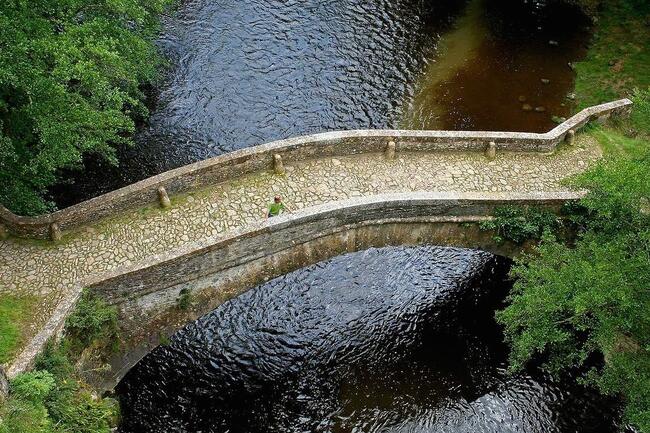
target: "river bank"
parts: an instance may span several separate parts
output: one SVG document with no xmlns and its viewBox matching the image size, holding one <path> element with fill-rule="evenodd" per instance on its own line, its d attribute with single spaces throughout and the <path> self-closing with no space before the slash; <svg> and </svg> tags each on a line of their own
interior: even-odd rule
<svg viewBox="0 0 650 433">
<path fill-rule="evenodd" d="M 516 370 L 541 354 L 549 355 L 548 370 L 557 371 L 583 365 L 587 359 L 599 359 L 600 365 L 583 378 L 604 393 L 620 398 L 625 407 L 625 419 L 639 432 L 650 432 L 650 369 L 649 330 L 650 293 L 647 289 L 650 279 L 650 222 L 647 203 L 650 196 L 650 36 L 650 3 L 643 1 L 619 0 L 599 2 L 595 18 L 595 34 L 585 60 L 572 65 L 576 72 L 576 87 L 573 96 L 579 107 L 612 97 L 629 96 L 635 103 L 630 119 L 605 126 L 594 126 L 590 133 L 601 144 L 605 159 L 595 168 L 573 180 L 573 185 L 591 191 L 580 203 L 584 208 L 574 219 L 582 231 L 578 241 L 569 248 L 549 238 L 535 254 L 514 268 L 513 275 L 516 279 L 508 308 L 497 313 L 497 320 L 505 326 L 506 339 L 511 346 L 510 367 Z"/>
</svg>

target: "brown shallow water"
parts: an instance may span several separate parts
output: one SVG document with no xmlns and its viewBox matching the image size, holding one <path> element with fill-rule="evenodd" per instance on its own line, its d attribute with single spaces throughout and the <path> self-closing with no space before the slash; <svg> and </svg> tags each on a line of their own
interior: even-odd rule
<svg viewBox="0 0 650 433">
<path fill-rule="evenodd" d="M 170 169 L 222 153 L 278 139 L 322 131 L 367 128 L 423 128 L 545 131 L 554 125 L 550 117 L 568 115 L 570 107 L 563 98 L 572 87 L 573 73 L 566 63 L 580 59 L 589 36 L 582 14 L 557 2 L 513 0 L 403 0 L 271 1 L 187 0 L 173 16 L 168 17 L 158 43 L 171 61 L 171 69 L 159 91 L 158 102 L 149 122 L 136 136 L 136 147 L 119 151 L 120 167 L 113 167 L 89 157 L 85 173 L 64 173 L 69 182 L 51 190 L 57 203 L 61 208 Z M 518 96 L 525 96 L 532 107 L 545 106 L 545 113 L 522 111 Z M 551 84 L 543 85 L 540 78 L 548 78 Z"/>
<path fill-rule="evenodd" d="M 569 6 L 563 5 L 548 6 L 543 2 L 472 0 L 452 31 L 443 36 L 438 46 L 438 55 L 419 78 L 417 91 L 402 123 L 403 127 L 419 129 L 482 130 L 545 132 L 555 127 L 554 118 L 569 117 L 572 107 L 571 101 L 566 98 L 573 88 L 574 74 L 569 65 L 585 55 L 589 29 L 586 19 Z"/>
</svg>

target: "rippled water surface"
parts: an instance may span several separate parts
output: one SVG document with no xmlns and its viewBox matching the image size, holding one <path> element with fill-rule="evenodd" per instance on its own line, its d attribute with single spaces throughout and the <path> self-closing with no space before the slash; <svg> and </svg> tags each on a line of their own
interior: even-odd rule
<svg viewBox="0 0 650 433">
<path fill-rule="evenodd" d="M 573 73 L 567 65 L 581 56 L 588 37 L 581 14 L 556 2 L 513 0 L 288 0 L 188 0 L 166 20 L 159 44 L 171 59 L 170 73 L 161 90 L 149 124 L 140 131 L 135 149 L 120 151 L 121 166 L 115 169 L 100 161 L 88 160 L 86 174 L 71 174 L 72 185 L 63 185 L 52 190 L 59 206 L 66 206 L 175 167 L 237 149 L 279 139 L 320 131 L 363 128 L 474 129 L 545 131 L 554 125 L 550 117 L 567 115 L 571 109 L 563 98 L 572 87 Z M 520 96 L 532 107 L 544 106 L 545 112 L 524 111 Z M 541 84 L 542 77 L 550 80 L 550 84 Z"/>
<path fill-rule="evenodd" d="M 509 289 L 508 260 L 477 251 L 437 247 L 389 248 L 349 254 L 277 278 L 227 303 L 177 333 L 168 345 L 157 348 L 134 367 L 118 387 L 124 415 L 123 432 L 532 432 L 614 432 L 615 409 L 600 395 L 565 381 L 556 381 L 533 371 L 511 377 L 505 372 L 506 351 L 492 316 Z"/>
</svg>

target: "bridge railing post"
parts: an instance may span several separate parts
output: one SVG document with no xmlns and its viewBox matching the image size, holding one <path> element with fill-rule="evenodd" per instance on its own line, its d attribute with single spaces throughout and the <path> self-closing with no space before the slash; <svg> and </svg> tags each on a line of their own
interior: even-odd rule
<svg viewBox="0 0 650 433">
<path fill-rule="evenodd" d="M 51 222 L 49 229 L 50 239 L 55 242 L 61 240 L 62 236 L 62 232 L 58 223 L 57 222 L 53 222 L 52 224 Z"/>
<path fill-rule="evenodd" d="M 285 169 L 283 163 L 282 158 L 280 154 L 274 154 L 273 157 L 273 169 L 275 173 L 281 175 L 285 173 Z"/>
<path fill-rule="evenodd" d="M 168 208 L 171 206 L 171 202 L 167 192 L 165 188 L 162 186 L 158 188 L 157 192 L 160 206 L 163 208 Z"/>
<path fill-rule="evenodd" d="M 565 136 L 565 140 L 568 145 L 574 145 L 575 141 L 575 131 L 572 129 L 568 131 L 567 132 Z"/>
<path fill-rule="evenodd" d="M 485 154 L 485 155 L 488 160 L 492 160 L 495 159 L 496 155 L 496 144 L 494 141 L 490 141 L 486 149 Z"/>
<path fill-rule="evenodd" d="M 388 142 L 388 143 L 385 150 L 385 156 L 387 160 L 394 160 L 396 152 L 396 143 L 392 140 Z"/>
</svg>

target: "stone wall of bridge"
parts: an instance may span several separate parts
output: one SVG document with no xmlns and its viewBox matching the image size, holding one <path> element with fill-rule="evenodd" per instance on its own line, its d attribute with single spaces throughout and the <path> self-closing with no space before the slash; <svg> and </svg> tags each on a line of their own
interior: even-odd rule
<svg viewBox="0 0 650 433">
<path fill-rule="evenodd" d="M 265 281 L 303 267 L 344 253 L 391 245 L 413 245 L 432 244 L 480 249 L 507 256 L 517 255 L 523 246 L 506 243 L 494 243 L 491 233 L 479 229 L 478 223 L 488 218 L 497 206 L 510 205 L 536 206 L 557 212 L 566 201 L 580 198 L 578 193 L 477 194 L 473 193 L 411 193 L 374 196 L 326 204 L 272 219 L 228 234 L 185 246 L 179 250 L 158 256 L 132 267 L 120 269 L 87 282 L 87 287 L 97 295 L 119 308 L 124 346 L 111 357 L 111 371 L 104 371 L 89 379 L 99 386 L 111 389 L 135 363 L 158 344 L 161 335 L 170 335 L 190 321 L 212 310 L 222 303 Z M 179 309 L 178 300 L 184 294 L 194 300 L 190 309 Z"/>
<path fill-rule="evenodd" d="M 628 98 L 586 108 L 547 133 L 463 131 L 368 130 L 340 131 L 317 134 L 277 141 L 239 150 L 172 170 L 53 213 L 37 217 L 26 217 L 15 215 L 0 205 L 0 238 L 7 235 L 45 239 L 60 236 L 61 231 L 71 230 L 97 221 L 123 211 L 152 204 L 160 201 L 160 188 L 165 188 L 165 194 L 184 193 L 217 183 L 235 179 L 249 173 L 277 168 L 278 161 L 288 163 L 308 159 L 364 153 L 389 152 L 473 151 L 484 152 L 491 148 L 496 152 L 551 152 L 567 138 L 571 139 L 577 130 L 592 120 L 603 122 L 612 115 L 624 115 L 630 111 L 632 103 Z"/>
</svg>

